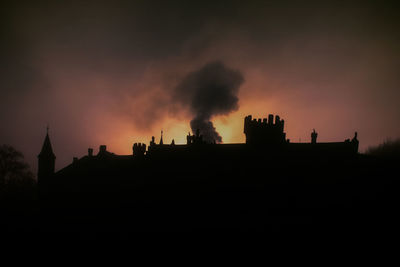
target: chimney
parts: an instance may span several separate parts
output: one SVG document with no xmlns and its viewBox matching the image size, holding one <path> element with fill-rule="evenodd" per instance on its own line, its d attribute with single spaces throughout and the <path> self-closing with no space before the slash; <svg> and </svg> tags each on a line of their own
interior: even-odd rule
<svg viewBox="0 0 400 267">
<path fill-rule="evenodd" d="M 280 124 L 280 118 L 277 114 L 275 117 L 275 124 L 278 125 Z"/>
<path fill-rule="evenodd" d="M 92 148 L 88 148 L 88 156 L 91 157 L 93 156 L 93 149 Z"/>
<path fill-rule="evenodd" d="M 273 125 L 273 118 L 274 118 L 273 114 L 269 114 L 268 117 L 268 123 L 269 125 Z"/>
<path fill-rule="evenodd" d="M 100 145 L 99 150 L 100 153 L 106 152 L 106 145 Z"/>
</svg>

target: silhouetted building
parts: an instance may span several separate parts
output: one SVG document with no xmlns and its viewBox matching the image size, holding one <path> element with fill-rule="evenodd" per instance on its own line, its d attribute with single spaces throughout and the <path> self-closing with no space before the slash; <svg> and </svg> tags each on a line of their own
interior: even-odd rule
<svg viewBox="0 0 400 267">
<path fill-rule="evenodd" d="M 146 145 L 142 143 L 135 143 L 133 146 L 133 156 L 136 157 L 144 157 L 146 150 Z"/>
<path fill-rule="evenodd" d="M 53 151 L 48 132 L 48 129 L 46 135 L 41 151 L 38 156 L 38 181 L 39 185 L 41 185 L 45 183 L 51 178 L 54 173 L 55 169 L 55 161 L 56 157 Z"/>
<path fill-rule="evenodd" d="M 54 173 L 55 156 L 47 133 L 39 157 L 39 181 L 47 190 L 39 190 L 43 195 L 40 204 L 40 217 L 34 216 L 34 220 L 41 219 L 38 224 L 42 232 L 52 235 L 55 230 L 65 230 L 68 235 L 75 230 L 86 236 L 97 232 L 101 238 L 115 232 L 124 239 L 129 232 L 192 231 L 197 229 L 203 232 L 239 229 L 261 231 L 277 228 L 280 237 L 284 231 L 291 235 L 306 228 L 307 236 L 312 228 L 317 236 L 331 229 L 346 229 L 350 235 L 364 223 L 366 216 L 382 223 L 381 228 L 387 227 L 386 222 L 392 219 L 392 215 L 382 220 L 381 214 L 392 214 L 397 204 L 395 182 L 389 196 L 382 188 L 391 182 L 398 165 L 395 161 L 386 164 L 382 160 L 358 154 L 358 135 L 340 142 L 318 142 L 317 138 L 322 132 L 311 131 L 311 139 L 303 143 L 291 143 L 286 139 L 283 120 L 271 114 L 268 118 L 255 120 L 249 115 L 244 120 L 245 143 L 229 144 L 217 144 L 204 141 L 201 131 L 187 134 L 186 144 L 177 144 L 172 140 L 167 140 L 164 135 L 151 138 L 150 145 L 134 143 L 130 155 L 117 155 L 108 151 L 106 145 L 101 145 L 97 154 L 89 147 L 87 154 Z M 371 203 L 377 211 L 370 217 Z M 360 230 L 362 236 L 371 227 Z M 289 225 L 296 225 L 292 230 Z M 358 220 L 353 219 L 361 214 Z"/>
<path fill-rule="evenodd" d="M 280 145 L 286 143 L 286 133 L 284 133 L 284 120 L 280 120 L 280 116 L 275 116 L 275 123 L 274 121 L 274 117 L 271 113 L 268 118 L 260 119 L 252 119 L 252 116 L 250 115 L 245 118 L 244 125 L 244 132 L 246 136 L 246 144 L 251 145 Z"/>
<path fill-rule="evenodd" d="M 153 136 L 148 147 L 142 143 L 133 143 L 131 155 L 117 155 L 108 151 L 106 145 L 100 145 L 98 155 L 93 155 L 93 149 L 88 148 L 88 154 L 80 159 L 74 158 L 73 163 L 60 170 L 54 175 L 55 179 L 62 179 L 67 180 L 72 177 L 80 183 L 91 177 L 93 184 L 102 180 L 95 177 L 107 177 L 102 183 L 106 184 L 114 177 L 122 177 L 134 175 L 153 177 L 150 173 L 164 170 L 172 173 L 184 169 L 188 172 L 198 169 L 201 164 L 206 169 L 213 165 L 228 164 L 227 166 L 242 165 L 252 169 L 254 160 L 263 164 L 273 159 L 283 166 L 287 160 L 294 161 L 307 159 L 311 161 L 334 157 L 338 158 L 351 157 L 358 154 L 358 143 L 357 132 L 352 140 L 348 139 L 343 142 L 318 143 L 315 129 L 311 134 L 311 143 L 292 143 L 287 140 L 284 130 L 284 121 L 278 116 L 269 115 L 267 119 L 253 119 L 251 115 L 244 118 L 244 132 L 246 136 L 246 143 L 236 144 L 224 144 L 208 143 L 204 141 L 201 133 L 198 129 L 195 134 L 187 133 L 187 144 L 175 144 L 174 139 L 169 145 L 164 141 L 162 130 L 159 145 L 155 141 L 155 137 Z M 39 156 L 39 171 L 38 176 L 40 182 L 50 178 L 54 172 L 55 155 L 52 150 L 48 133 Z"/>
</svg>

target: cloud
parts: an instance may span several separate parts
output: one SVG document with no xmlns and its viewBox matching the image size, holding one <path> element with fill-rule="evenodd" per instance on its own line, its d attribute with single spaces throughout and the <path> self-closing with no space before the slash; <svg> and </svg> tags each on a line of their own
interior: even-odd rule
<svg viewBox="0 0 400 267">
<path fill-rule="evenodd" d="M 198 70 L 187 74 L 175 89 L 173 100 L 179 102 L 183 107 L 187 107 L 194 116 L 190 123 L 193 132 L 200 131 L 205 141 L 210 142 L 222 142 L 222 138 L 215 129 L 211 120 L 214 116 L 221 115 L 226 115 L 239 108 L 237 95 L 239 88 L 244 81 L 244 78 L 241 72 L 229 68 L 219 61 L 209 62 Z"/>
</svg>

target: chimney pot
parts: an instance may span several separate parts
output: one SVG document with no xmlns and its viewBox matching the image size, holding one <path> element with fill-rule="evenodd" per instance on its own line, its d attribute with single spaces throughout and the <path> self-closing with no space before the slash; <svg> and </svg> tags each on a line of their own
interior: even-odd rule
<svg viewBox="0 0 400 267">
<path fill-rule="evenodd" d="M 106 150 L 106 145 L 100 145 L 99 151 L 101 152 L 105 152 Z"/>
</svg>

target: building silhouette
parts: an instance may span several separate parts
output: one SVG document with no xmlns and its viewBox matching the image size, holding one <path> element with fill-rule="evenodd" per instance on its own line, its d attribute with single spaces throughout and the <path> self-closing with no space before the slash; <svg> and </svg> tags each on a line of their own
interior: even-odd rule
<svg viewBox="0 0 400 267">
<path fill-rule="evenodd" d="M 274 117 L 271 113 L 268 118 L 260 119 L 252 119 L 252 116 L 250 115 L 245 118 L 244 125 L 244 132 L 246 136 L 246 144 L 251 145 L 255 145 L 259 146 L 266 145 L 283 145 L 286 141 L 286 133 L 284 133 L 284 120 L 281 120 L 279 116 L 275 116 L 275 123 L 274 121 Z"/>
<path fill-rule="evenodd" d="M 101 145 L 96 154 L 92 148 L 88 148 L 88 153 L 81 158 L 74 157 L 72 163 L 54 172 L 55 156 L 47 133 L 39 157 L 39 168 L 38 173 L 42 202 L 49 219 L 60 217 L 63 225 L 65 221 L 73 221 L 74 226 L 81 232 L 83 224 L 99 225 L 111 231 L 122 229 L 126 231 L 149 231 L 232 228 L 241 229 L 263 228 L 268 219 L 265 209 L 269 210 L 268 216 L 281 216 L 282 212 L 289 214 L 297 210 L 297 205 L 314 205 L 323 202 L 325 206 L 337 207 L 343 204 L 337 196 L 343 189 L 340 183 L 328 189 L 319 187 L 320 181 L 332 181 L 341 177 L 351 177 L 358 174 L 359 159 L 357 133 L 353 138 L 340 142 L 322 143 L 317 141 L 317 132 L 313 130 L 310 141 L 306 143 L 293 143 L 288 140 L 284 131 L 284 121 L 277 116 L 270 115 L 265 119 L 257 119 L 247 116 L 244 120 L 245 143 L 221 144 L 205 141 L 200 130 L 187 134 L 186 144 L 177 144 L 172 140 L 167 143 L 162 132 L 158 143 L 153 135 L 148 146 L 143 143 L 134 143 L 130 155 L 118 155 L 108 151 L 106 145 Z M 304 181 L 319 181 L 313 184 Z"/>
<path fill-rule="evenodd" d="M 39 186 L 45 185 L 48 181 L 53 175 L 55 171 L 55 161 L 56 157 L 53 151 L 48 132 L 48 128 L 47 130 L 44 142 L 41 150 L 38 156 L 38 182 Z"/>
<path fill-rule="evenodd" d="M 161 132 L 160 141 L 157 145 L 154 135 L 151 139 L 149 146 L 143 143 L 133 143 L 131 155 L 117 155 L 108 151 L 106 145 L 101 145 L 97 154 L 93 155 L 93 149 L 89 147 L 87 155 L 80 158 L 74 157 L 72 163 L 55 173 L 54 169 L 56 156 L 53 151 L 48 133 L 45 138 L 42 149 L 38 157 L 39 162 L 38 175 L 39 184 L 52 184 L 60 179 L 68 180 L 78 176 L 84 180 L 89 176 L 104 176 L 107 172 L 111 177 L 116 173 L 121 176 L 129 175 L 133 172 L 138 173 L 147 173 L 142 167 L 155 168 L 161 165 L 166 166 L 166 170 L 172 171 L 179 168 L 196 169 L 198 165 L 216 162 L 237 162 L 238 164 L 252 166 L 253 162 L 265 158 L 278 158 L 282 161 L 301 159 L 318 160 L 322 158 L 342 157 L 353 157 L 358 154 L 358 141 L 356 132 L 352 140 L 348 139 L 343 142 L 318 143 L 315 128 L 311 134 L 311 140 L 307 143 L 292 143 L 286 136 L 284 129 L 284 120 L 270 114 L 266 119 L 255 119 L 250 115 L 244 118 L 244 133 L 246 137 L 246 142 L 237 144 L 220 144 L 205 142 L 199 130 L 193 135 L 189 132 L 186 139 L 187 144 L 175 144 L 174 140 L 168 145 L 163 139 L 163 132 Z"/>
</svg>

